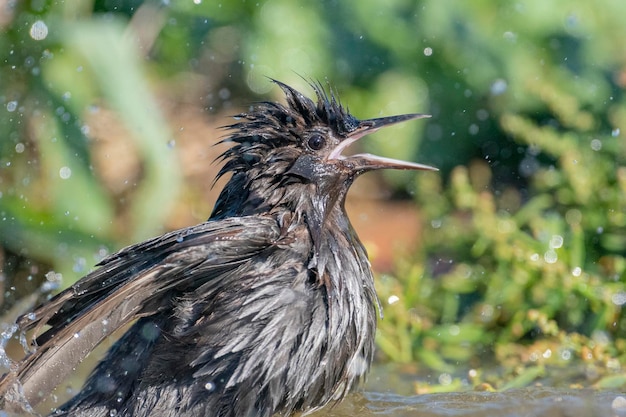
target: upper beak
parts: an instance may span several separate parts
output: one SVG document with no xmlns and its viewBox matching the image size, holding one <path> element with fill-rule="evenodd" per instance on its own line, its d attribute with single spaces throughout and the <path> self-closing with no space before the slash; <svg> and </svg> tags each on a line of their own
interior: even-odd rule
<svg viewBox="0 0 626 417">
<path fill-rule="evenodd" d="M 414 119 L 429 118 L 431 115 L 419 114 L 407 114 L 401 115 L 371 119 L 360 121 L 356 129 L 349 134 L 347 138 L 334 148 L 328 156 L 328 159 L 341 159 L 346 158 L 341 154 L 346 148 L 364 136 L 375 132 L 383 127 Z M 437 171 L 438 169 L 434 167 L 422 164 L 387 158 L 369 154 L 356 154 L 348 157 L 351 162 L 356 163 L 358 170 L 390 169 L 419 170 L 424 170 Z"/>
</svg>

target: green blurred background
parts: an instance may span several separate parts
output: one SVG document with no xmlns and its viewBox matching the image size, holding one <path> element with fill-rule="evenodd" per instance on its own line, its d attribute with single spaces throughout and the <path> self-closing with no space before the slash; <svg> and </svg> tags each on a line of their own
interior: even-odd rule
<svg viewBox="0 0 626 417">
<path fill-rule="evenodd" d="M 412 112 L 432 113 L 433 118 L 388 130 L 365 142 L 368 152 L 440 166 L 439 174 L 386 173 L 377 183 L 388 197 L 415 200 L 413 215 L 420 226 L 419 245 L 395 259 L 393 267 L 379 272 L 378 283 L 386 314 L 378 335 L 379 359 L 457 375 L 471 368 L 469 383 L 499 388 L 524 385 L 547 376 L 546 368 L 582 366 L 568 382 L 599 387 L 625 386 L 626 220 L 626 24 L 626 3 L 612 0 L 520 1 L 401 0 L 291 1 L 54 1 L 0 1 L 0 303 L 5 327 L 25 305 L 60 284 L 67 287 L 104 256 L 120 247 L 171 229 L 203 221 L 210 212 L 218 127 L 253 101 L 282 98 L 267 77 L 279 79 L 310 95 L 307 80 L 319 80 L 335 89 L 354 115 L 364 118 Z M 440 389 L 457 389 L 468 384 L 468 377 L 450 378 Z M 499 368 L 495 376 L 483 370 Z"/>
</svg>

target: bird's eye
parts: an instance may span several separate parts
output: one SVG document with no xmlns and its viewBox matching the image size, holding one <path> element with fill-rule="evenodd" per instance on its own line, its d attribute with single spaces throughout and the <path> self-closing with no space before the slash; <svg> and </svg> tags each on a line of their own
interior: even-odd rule
<svg viewBox="0 0 626 417">
<path fill-rule="evenodd" d="M 314 134 L 309 137 L 307 144 L 310 149 L 316 151 L 320 150 L 324 147 L 326 142 L 324 137 L 322 135 L 318 134 Z"/>
</svg>

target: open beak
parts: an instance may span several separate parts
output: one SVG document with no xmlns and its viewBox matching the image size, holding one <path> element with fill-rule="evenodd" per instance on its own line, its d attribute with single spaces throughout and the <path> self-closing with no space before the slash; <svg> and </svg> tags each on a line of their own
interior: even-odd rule
<svg viewBox="0 0 626 417">
<path fill-rule="evenodd" d="M 383 127 L 414 119 L 428 118 L 431 115 L 419 114 L 407 114 L 371 119 L 360 121 L 356 129 L 349 134 L 347 138 L 334 148 L 328 156 L 328 159 L 345 159 L 355 164 L 358 170 L 363 171 L 382 169 L 421 170 L 437 171 L 438 169 L 434 167 L 426 165 L 367 154 L 360 154 L 352 155 L 347 157 L 342 155 L 343 151 L 352 144 L 364 136 L 375 132 Z"/>
</svg>

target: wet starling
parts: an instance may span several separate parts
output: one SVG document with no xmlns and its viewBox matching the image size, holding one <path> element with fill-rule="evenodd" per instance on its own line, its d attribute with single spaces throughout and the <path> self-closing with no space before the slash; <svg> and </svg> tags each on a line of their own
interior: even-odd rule
<svg viewBox="0 0 626 417">
<path fill-rule="evenodd" d="M 311 411 L 343 398 L 365 375 L 373 358 L 377 298 L 366 252 L 352 227 L 344 209 L 345 196 L 355 178 L 366 171 L 385 169 L 433 170 L 428 166 L 363 154 L 344 156 L 343 151 L 356 140 L 387 125 L 425 116 L 418 113 L 360 121 L 348 113 L 331 92 L 327 94 L 319 84 L 311 84 L 318 98 L 316 103 L 285 84 L 275 81 L 286 94 L 287 105 L 267 101 L 236 117 L 224 142 L 233 144 L 221 157 L 224 163 L 218 177 L 231 174 L 208 221 L 130 246 L 103 260 L 96 270 L 18 321 L 21 331 L 34 330 L 33 351 L 0 384 L 0 392 L 16 393 L 20 388 L 30 404 L 36 404 L 67 376 L 102 340 L 120 328 L 127 329 L 91 374 L 82 390 L 52 415 L 85 416 L 212 416 L 227 417 L 289 415 L 297 411 Z"/>
</svg>

